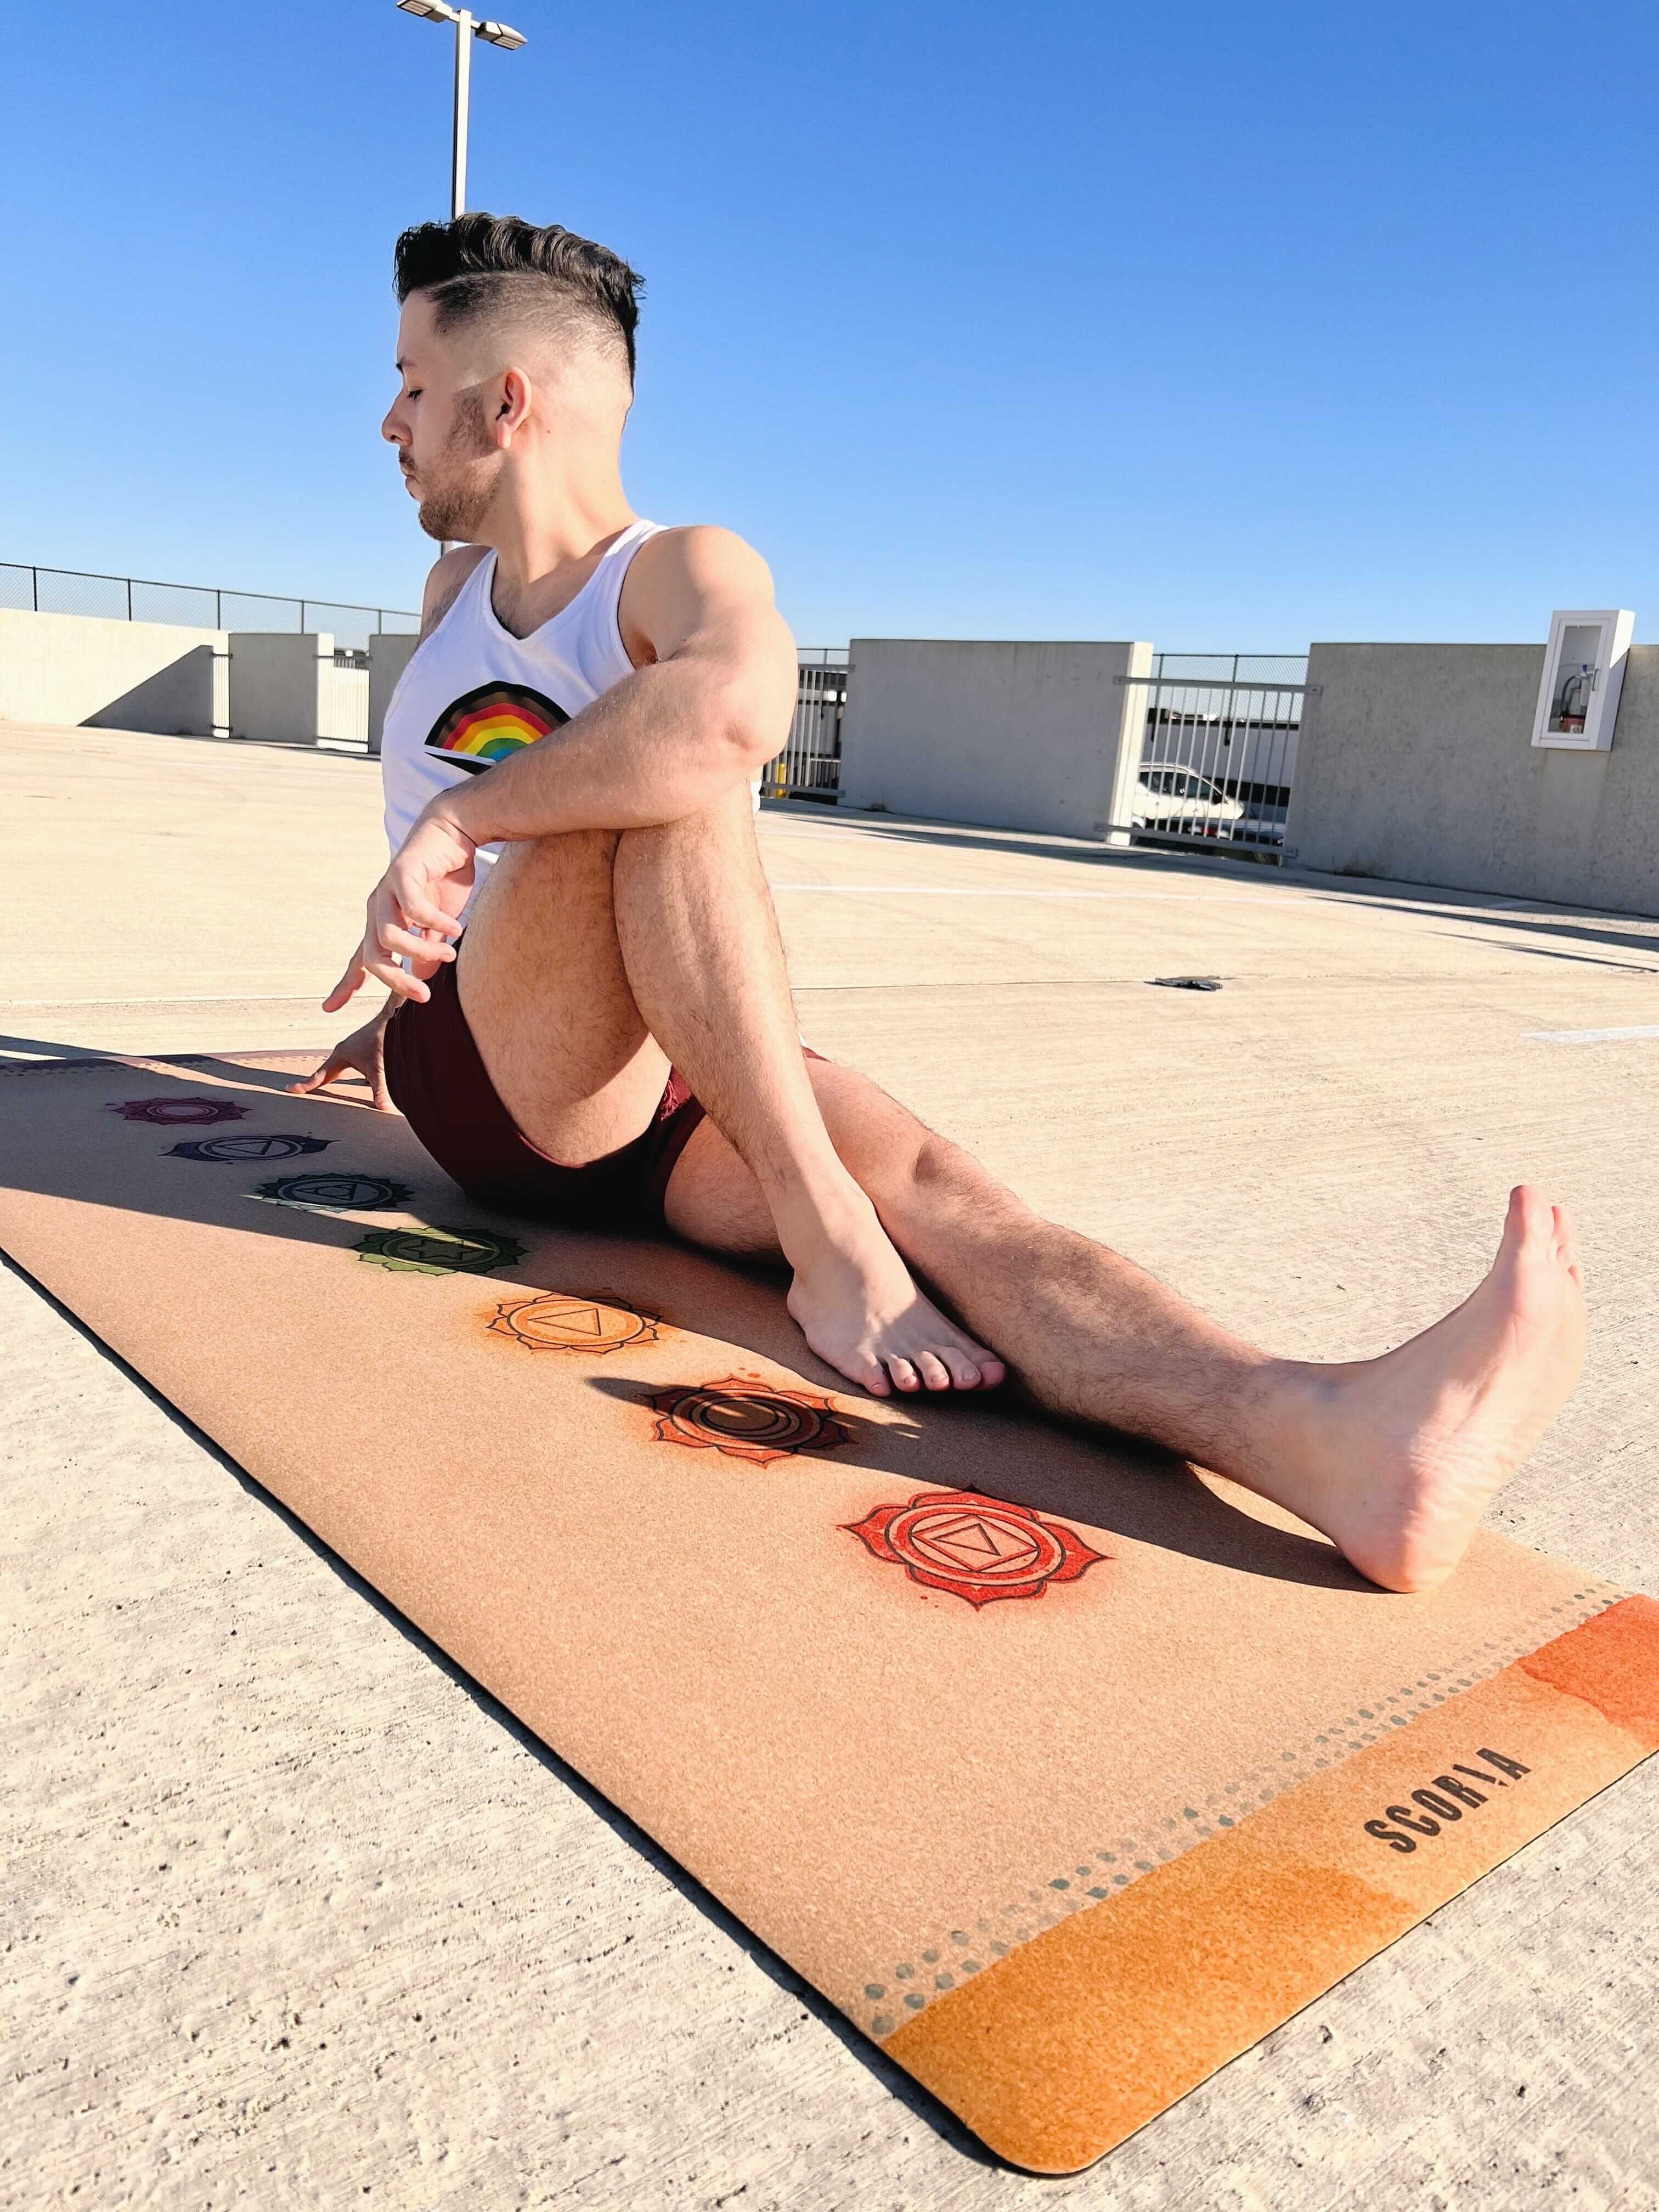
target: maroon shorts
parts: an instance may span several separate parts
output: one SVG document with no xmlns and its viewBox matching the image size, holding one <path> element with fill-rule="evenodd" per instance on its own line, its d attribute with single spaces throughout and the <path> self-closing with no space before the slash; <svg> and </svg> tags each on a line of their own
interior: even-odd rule
<svg viewBox="0 0 1659 2212">
<path fill-rule="evenodd" d="M 489 1078 L 459 1004 L 456 963 L 448 963 L 431 979 L 428 1002 L 404 1001 L 392 1016 L 385 1037 L 386 1074 L 393 1100 L 432 1158 L 476 1201 L 500 1210 L 547 1219 L 574 1228 L 647 1236 L 665 1234 L 664 1200 L 670 1176 L 705 1111 L 678 1073 L 672 1070 L 649 1127 L 633 1141 L 602 1158 L 578 1166 L 562 1165 L 537 1148 L 515 1126 Z"/>
</svg>

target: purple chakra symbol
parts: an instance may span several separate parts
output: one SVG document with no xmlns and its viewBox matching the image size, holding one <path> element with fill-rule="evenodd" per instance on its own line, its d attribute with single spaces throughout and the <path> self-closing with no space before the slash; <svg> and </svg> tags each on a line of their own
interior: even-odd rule
<svg viewBox="0 0 1659 2212">
<path fill-rule="evenodd" d="M 167 1125 L 213 1123 L 243 1119 L 253 1109 L 226 1099 L 167 1097 L 109 1103 L 108 1109 L 130 1121 Z"/>
</svg>

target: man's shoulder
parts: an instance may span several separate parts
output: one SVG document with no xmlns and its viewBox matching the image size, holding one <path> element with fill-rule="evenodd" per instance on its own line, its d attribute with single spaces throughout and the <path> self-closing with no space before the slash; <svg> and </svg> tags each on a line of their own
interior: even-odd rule
<svg viewBox="0 0 1659 2212">
<path fill-rule="evenodd" d="M 727 527 L 709 522 L 657 526 L 641 544 L 635 556 L 636 565 L 641 559 L 650 565 L 671 563 L 682 568 L 738 562 L 759 562 L 762 557 L 746 540 Z"/>
<path fill-rule="evenodd" d="M 629 565 L 629 594 L 637 599 L 641 587 L 653 594 L 665 592 L 678 598 L 684 592 L 771 591 L 770 571 L 757 551 L 736 532 L 715 524 L 687 524 L 655 529 L 638 547 Z"/>
<path fill-rule="evenodd" d="M 716 611 L 770 608 L 774 603 L 772 577 L 762 557 L 738 534 L 720 526 L 695 524 L 655 529 L 636 549 L 624 578 L 618 608 L 618 625 L 630 658 L 637 667 L 672 650 Z"/>
<path fill-rule="evenodd" d="M 423 639 L 437 626 L 470 576 L 489 552 L 488 546 L 469 544 L 458 546 L 441 555 L 428 572 L 422 599 L 421 635 Z"/>
</svg>

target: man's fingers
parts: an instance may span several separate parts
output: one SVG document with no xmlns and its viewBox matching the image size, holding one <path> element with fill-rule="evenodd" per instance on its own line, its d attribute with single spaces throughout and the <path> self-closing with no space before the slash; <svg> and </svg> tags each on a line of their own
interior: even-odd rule
<svg viewBox="0 0 1659 2212">
<path fill-rule="evenodd" d="M 386 985 L 396 997 L 424 1002 L 431 996 L 426 984 L 410 974 L 407 970 L 390 961 L 370 959 L 365 963 L 368 974 Z"/>
<path fill-rule="evenodd" d="M 416 926 L 434 931 L 446 939 L 460 935 L 463 924 L 459 918 L 445 912 L 422 894 L 416 893 L 407 896 L 398 895 L 397 902 L 405 919 Z"/>
<path fill-rule="evenodd" d="M 328 1083 L 348 1065 L 337 1053 L 331 1055 L 309 1076 L 286 1087 L 289 1095 L 305 1095 Z"/>
<path fill-rule="evenodd" d="M 443 940 L 417 934 L 388 924 L 379 932 L 379 942 L 381 951 L 389 955 L 404 954 L 428 962 L 434 966 L 453 961 L 456 957 L 454 948 Z"/>
<path fill-rule="evenodd" d="M 349 962 L 338 981 L 322 1003 L 322 1010 L 330 1012 L 337 1012 L 343 1008 L 361 987 L 365 979 L 366 969 L 361 956 L 356 956 Z"/>
</svg>

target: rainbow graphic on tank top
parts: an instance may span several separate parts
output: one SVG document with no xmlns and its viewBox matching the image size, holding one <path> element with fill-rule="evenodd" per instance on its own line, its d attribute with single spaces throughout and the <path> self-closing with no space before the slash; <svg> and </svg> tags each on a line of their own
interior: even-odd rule
<svg viewBox="0 0 1659 2212">
<path fill-rule="evenodd" d="M 497 682 L 478 686 L 453 701 L 435 722 L 422 750 L 470 772 L 480 772 L 536 742 L 569 720 L 569 715 L 547 696 L 525 685 Z"/>
</svg>

